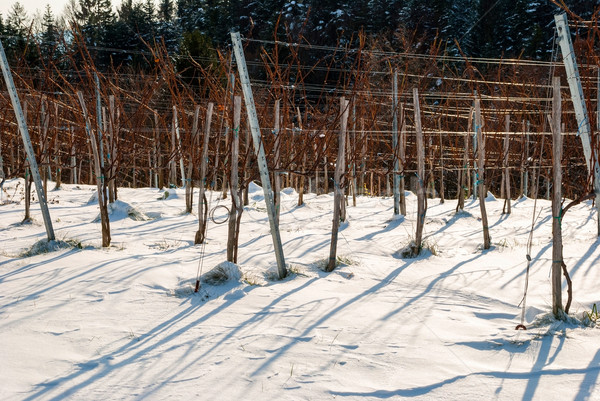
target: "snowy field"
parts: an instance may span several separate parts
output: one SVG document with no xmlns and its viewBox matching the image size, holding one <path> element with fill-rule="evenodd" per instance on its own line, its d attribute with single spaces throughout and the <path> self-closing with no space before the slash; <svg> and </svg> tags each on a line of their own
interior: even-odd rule
<svg viewBox="0 0 600 401">
<path fill-rule="evenodd" d="M 193 245 L 197 216 L 185 214 L 184 189 L 169 190 L 168 197 L 156 189 L 121 189 L 111 216 L 112 247 L 102 250 L 97 203 L 90 201 L 96 187 L 67 185 L 48 194 L 56 237 L 67 245 L 42 254 L 36 243 L 46 237 L 38 203 L 32 203 L 33 223 L 23 224 L 22 182 L 7 181 L 0 208 L 0 400 L 182 400 L 326 400 L 331 399 L 500 400 L 600 400 L 600 329 L 582 324 L 582 316 L 600 302 L 600 252 L 596 235 L 596 215 L 589 202 L 572 208 L 563 219 L 565 260 L 574 283 L 574 299 L 568 323 L 551 319 L 551 214 L 549 201 L 538 200 L 525 319 L 528 331 L 514 330 L 520 319 L 526 267 L 527 241 L 534 211 L 533 199 L 514 201 L 511 216 L 501 215 L 503 200 L 486 200 L 493 247 L 484 252 L 478 201 L 467 200 L 464 213 L 455 214 L 456 202 L 430 198 L 425 227 L 426 252 L 416 259 L 402 259 L 399 252 L 415 233 L 416 196 L 408 195 L 408 217 L 392 220 L 392 198 L 358 197 L 357 207 L 348 206 L 348 222 L 341 226 L 338 248 L 341 264 L 332 274 L 319 269 L 329 252 L 333 195 L 305 195 L 306 205 L 297 208 L 297 194 L 288 189 L 282 194 L 281 231 L 285 255 L 293 274 L 281 282 L 275 279 L 275 260 L 261 188 L 254 187 L 242 219 L 239 258 L 240 278 L 218 286 L 203 283 L 198 294 L 192 291 L 200 267 L 204 274 L 226 259 L 227 224 L 209 223 L 206 247 Z M 211 207 L 231 204 L 213 193 Z M 218 208 L 214 217 L 222 218 L 226 210 Z"/>
</svg>

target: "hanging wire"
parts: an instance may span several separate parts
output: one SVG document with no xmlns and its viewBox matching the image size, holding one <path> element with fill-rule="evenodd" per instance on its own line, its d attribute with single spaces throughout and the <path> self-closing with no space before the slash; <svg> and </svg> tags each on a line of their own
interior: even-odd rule
<svg viewBox="0 0 600 401">
<path fill-rule="evenodd" d="M 528 236 L 526 257 L 527 261 L 525 283 L 523 297 L 519 305 L 522 306 L 520 324 L 517 325 L 515 329 L 517 330 L 521 329 L 525 330 L 527 329 L 524 323 L 525 318 L 526 302 L 531 264 L 532 262 L 531 254 L 535 224 L 541 214 L 541 210 L 536 217 L 537 205 L 537 189 L 539 181 L 541 161 L 543 154 L 544 142 L 545 136 L 542 136 L 538 165 L 535 181 L 535 190 L 534 203 L 531 228 Z M 554 61 L 556 57 L 557 44 L 556 37 L 556 28 L 554 31 L 552 55 L 552 61 Z M 554 63 L 549 72 L 549 82 L 551 82 L 554 71 Z M 549 111 L 550 103 L 548 102 L 546 106 L 546 113 Z M 543 122 L 545 130 L 546 121 L 544 118 Z"/>
</svg>

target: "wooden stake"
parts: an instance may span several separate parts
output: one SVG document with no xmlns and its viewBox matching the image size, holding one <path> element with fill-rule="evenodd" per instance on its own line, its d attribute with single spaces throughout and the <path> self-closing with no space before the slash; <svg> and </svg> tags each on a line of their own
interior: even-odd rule
<svg viewBox="0 0 600 401">
<path fill-rule="evenodd" d="M 201 162 L 198 208 L 199 229 L 197 231 L 195 237 L 195 244 L 203 243 L 205 239 L 207 219 L 208 209 L 208 205 L 206 201 L 205 191 L 207 186 L 207 174 L 208 154 L 208 150 L 212 117 L 214 105 L 212 102 L 208 103 L 205 122 Z"/>
<path fill-rule="evenodd" d="M 231 166 L 230 189 L 232 201 L 229 218 L 228 225 L 227 256 L 227 260 L 237 264 L 237 256 L 239 233 L 239 224 L 243 207 L 241 199 L 241 194 L 239 190 L 239 175 L 238 171 L 239 157 L 239 135 L 241 115 L 241 97 L 235 95 L 234 99 L 233 122 L 231 150 Z"/>
<path fill-rule="evenodd" d="M 101 161 L 101 154 L 99 148 L 101 147 L 100 136 L 99 134 L 97 139 L 91 129 L 91 125 L 88 113 L 82 92 L 78 90 L 77 94 L 83 113 L 86 126 L 86 130 L 92 150 L 94 158 L 94 164 L 96 176 L 96 181 L 98 198 L 98 202 L 100 210 L 101 225 L 102 231 L 102 247 L 109 247 L 111 242 L 110 227 L 110 222 L 108 214 L 107 205 L 106 181 L 104 178 L 104 173 Z"/>
<path fill-rule="evenodd" d="M 509 151 L 510 141 L 509 137 L 510 125 L 510 115 L 506 114 L 505 119 L 505 131 L 504 144 L 503 167 L 503 171 L 502 175 L 503 179 L 503 191 L 505 200 L 503 213 L 510 214 L 511 212 L 511 195 L 510 174 L 508 166 L 509 160 Z"/>
<path fill-rule="evenodd" d="M 280 123 L 280 100 L 277 98 L 274 108 L 274 128 L 273 133 L 275 136 L 274 146 L 275 166 L 273 174 L 273 185 L 275 209 L 277 219 L 279 220 L 281 203 L 281 174 L 280 170 L 281 166 L 280 148 L 281 146 Z"/>
<path fill-rule="evenodd" d="M 426 199 L 424 178 L 425 174 L 425 153 L 420 111 L 419 96 L 418 89 L 413 87 L 414 121 L 416 134 L 417 156 L 417 176 L 418 180 L 417 193 L 417 220 L 415 237 L 415 241 L 412 247 L 412 256 L 416 256 L 419 255 L 422 248 L 422 237 L 423 229 L 426 213 Z"/>
<path fill-rule="evenodd" d="M 340 100 L 340 115 L 341 113 L 338 149 L 338 156 L 336 162 L 334 181 L 334 202 L 333 219 L 332 234 L 330 248 L 330 253 L 326 271 L 330 272 L 335 269 L 337 258 L 337 243 L 340 220 L 342 220 L 342 208 L 344 207 L 343 178 L 345 167 L 345 146 L 348 115 L 348 102 L 343 96 Z"/>
<path fill-rule="evenodd" d="M 475 128 L 477 136 L 478 170 L 478 174 L 477 181 L 478 179 L 479 200 L 481 215 L 483 230 L 483 236 L 484 240 L 483 249 L 489 249 L 491 245 L 491 241 L 488 224 L 487 214 L 485 204 L 485 200 L 487 195 L 487 191 L 484 178 L 485 146 L 482 129 L 483 124 L 481 115 L 480 104 L 480 100 L 477 96 L 475 100 Z"/>
<path fill-rule="evenodd" d="M 562 236 L 561 228 L 562 216 L 562 194 L 561 190 L 562 182 L 562 169 L 561 165 L 562 159 L 561 111 L 560 77 L 553 77 L 553 84 L 552 123 L 553 147 L 553 187 L 552 210 L 553 219 L 552 230 L 553 234 L 552 269 L 552 310 L 554 315 L 557 319 L 562 318 L 563 311 L 562 302 L 562 281 L 561 277 L 563 261 Z"/>
</svg>

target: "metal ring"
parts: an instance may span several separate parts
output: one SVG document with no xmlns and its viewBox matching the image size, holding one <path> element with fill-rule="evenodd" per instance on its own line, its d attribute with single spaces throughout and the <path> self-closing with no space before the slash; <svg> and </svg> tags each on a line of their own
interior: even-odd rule
<svg viewBox="0 0 600 401">
<path fill-rule="evenodd" d="M 226 223 L 229 219 L 230 213 L 230 211 L 228 207 L 224 205 L 216 205 L 210 212 L 210 218 L 213 223 L 218 225 Z M 216 211 L 221 208 L 222 208 L 226 210 L 227 212 L 226 217 L 223 219 L 218 219 L 216 220 L 214 215 Z"/>
</svg>

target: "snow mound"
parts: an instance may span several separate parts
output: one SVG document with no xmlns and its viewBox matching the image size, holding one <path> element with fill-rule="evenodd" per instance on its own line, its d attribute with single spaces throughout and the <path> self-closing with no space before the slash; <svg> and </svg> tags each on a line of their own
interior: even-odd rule
<svg viewBox="0 0 600 401">
<path fill-rule="evenodd" d="M 497 199 L 492 193 L 488 191 L 487 194 L 486 199 L 484 200 L 489 201 L 497 201 Z"/>
<path fill-rule="evenodd" d="M 138 210 L 134 207 L 127 203 L 119 200 L 117 200 L 114 202 L 107 205 L 110 221 L 117 221 L 122 220 L 128 218 L 135 221 L 146 221 L 151 219 L 142 212 Z M 95 223 L 101 221 L 100 214 L 94 220 Z"/>
<path fill-rule="evenodd" d="M 94 191 L 89 199 L 88 199 L 87 203 L 88 205 L 96 203 L 98 203 L 98 191 Z"/>
<path fill-rule="evenodd" d="M 212 285 L 220 285 L 224 284 L 229 281 L 240 281 L 242 274 L 239 266 L 231 262 L 226 261 L 219 264 L 208 272 L 202 275 L 202 282 Z"/>
<path fill-rule="evenodd" d="M 29 257 L 33 256 L 57 251 L 63 249 L 70 249 L 75 248 L 82 249 L 82 246 L 80 242 L 75 240 L 55 240 L 49 241 L 46 239 L 37 242 L 29 249 L 25 251 L 21 254 L 21 257 Z"/>
<path fill-rule="evenodd" d="M 281 190 L 281 191 L 284 195 L 291 196 L 297 196 L 297 193 L 295 189 L 290 187 L 288 187 Z"/>
<path fill-rule="evenodd" d="M 251 182 L 248 187 L 248 191 L 249 199 L 250 199 L 254 202 L 259 202 L 264 201 L 264 193 L 262 187 L 261 187 L 254 182 Z"/>
<path fill-rule="evenodd" d="M 175 188 L 172 188 L 161 191 L 161 194 L 159 198 L 156 199 L 160 200 L 171 199 L 175 199 L 179 198 L 179 196 L 176 189 Z"/>
</svg>

